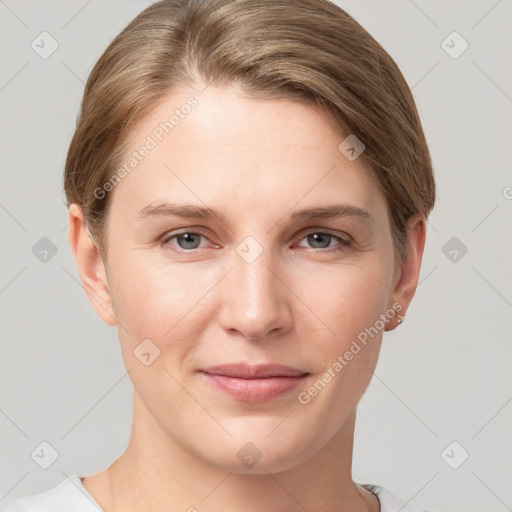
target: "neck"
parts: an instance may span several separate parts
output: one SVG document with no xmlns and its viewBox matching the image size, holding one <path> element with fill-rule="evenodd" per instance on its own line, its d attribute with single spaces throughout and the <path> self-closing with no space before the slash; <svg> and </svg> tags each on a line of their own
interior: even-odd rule
<svg viewBox="0 0 512 512">
<path fill-rule="evenodd" d="M 223 470 L 184 449 L 161 430 L 147 410 L 139 395 L 135 392 L 132 430 L 127 449 L 109 468 L 111 483 L 111 512 L 156 509 L 210 512 L 221 510 L 227 512 L 243 510 L 247 512 L 270 510 L 277 512 L 331 511 L 336 512 L 372 512 L 380 510 L 377 498 L 368 491 L 354 483 L 351 476 L 352 453 L 356 411 L 352 412 L 339 430 L 321 450 L 305 461 L 284 471 L 273 473 L 264 470 L 257 474 L 241 474 Z"/>
</svg>

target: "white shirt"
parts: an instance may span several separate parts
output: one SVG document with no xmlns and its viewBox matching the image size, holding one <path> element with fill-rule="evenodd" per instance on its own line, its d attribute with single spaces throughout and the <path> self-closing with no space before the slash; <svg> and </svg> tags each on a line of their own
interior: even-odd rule
<svg viewBox="0 0 512 512">
<path fill-rule="evenodd" d="M 74 474 L 54 487 L 45 491 L 25 497 L 7 499 L 0 502 L 0 512 L 104 512 L 103 510 L 83 485 L 80 479 L 85 477 Z M 387 490 L 380 486 L 371 484 L 359 484 L 377 496 L 380 502 L 382 512 L 434 512 L 430 510 L 420 510 L 404 503 Z"/>
</svg>

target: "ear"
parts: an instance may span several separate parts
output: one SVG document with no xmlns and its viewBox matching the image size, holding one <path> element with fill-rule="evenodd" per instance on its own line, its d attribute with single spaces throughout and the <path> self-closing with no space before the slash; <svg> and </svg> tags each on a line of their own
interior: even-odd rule
<svg viewBox="0 0 512 512">
<path fill-rule="evenodd" d="M 115 326 L 116 322 L 113 314 L 112 303 L 110 294 L 105 266 L 98 249 L 91 237 L 86 227 L 82 207 L 76 203 L 72 203 L 68 210 L 70 223 L 68 233 L 70 245 L 75 259 L 82 284 L 88 298 L 99 317 L 108 325 Z"/>
<path fill-rule="evenodd" d="M 395 281 L 395 286 L 390 298 L 388 309 L 392 309 L 392 304 L 399 303 L 402 307 L 395 317 L 386 324 L 385 331 L 390 331 L 397 327 L 398 323 L 398 314 L 405 318 L 407 309 L 416 291 L 424 248 L 426 235 L 426 220 L 423 214 L 418 213 L 411 217 L 408 222 L 407 243 L 407 253 L 405 259 L 398 269 L 397 277 Z"/>
</svg>

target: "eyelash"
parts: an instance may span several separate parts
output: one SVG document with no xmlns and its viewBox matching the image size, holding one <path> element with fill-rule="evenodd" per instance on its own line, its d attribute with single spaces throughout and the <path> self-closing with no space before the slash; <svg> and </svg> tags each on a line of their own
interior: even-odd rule
<svg viewBox="0 0 512 512">
<path fill-rule="evenodd" d="M 298 239 L 299 242 L 311 235 L 316 234 L 326 235 L 333 238 L 337 239 L 339 243 L 338 247 L 315 248 L 311 247 L 308 249 L 321 252 L 336 252 L 341 251 L 351 246 L 351 240 L 348 240 L 328 230 L 325 231 L 315 230 L 306 233 Z M 207 235 L 200 231 L 185 230 L 168 236 L 164 235 L 161 241 L 162 246 L 168 247 L 170 241 L 181 235 L 188 234 L 199 235 L 209 240 Z M 192 253 L 201 248 L 189 249 L 183 249 L 179 247 L 173 247 L 176 252 L 185 254 Z"/>
</svg>

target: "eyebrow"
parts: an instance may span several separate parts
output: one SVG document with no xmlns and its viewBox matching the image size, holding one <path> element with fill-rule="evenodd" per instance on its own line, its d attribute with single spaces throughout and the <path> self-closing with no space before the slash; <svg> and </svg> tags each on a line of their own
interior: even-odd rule
<svg viewBox="0 0 512 512">
<path fill-rule="evenodd" d="M 143 208 L 139 213 L 139 217 L 146 218 L 164 216 L 174 216 L 183 218 L 212 220 L 218 219 L 225 223 L 226 219 L 221 213 L 214 209 L 191 204 L 180 204 L 165 202 L 152 203 Z M 306 208 L 293 212 L 290 217 L 290 221 L 299 221 L 321 219 L 327 219 L 339 217 L 355 217 L 360 219 L 367 223 L 374 224 L 374 219 L 369 211 L 352 204 L 335 204 L 320 207 Z"/>
</svg>

